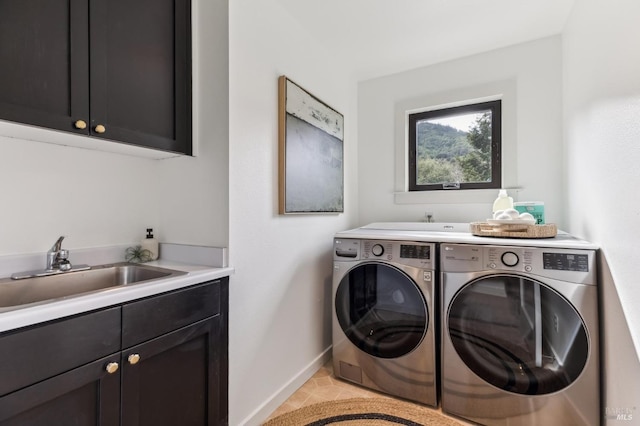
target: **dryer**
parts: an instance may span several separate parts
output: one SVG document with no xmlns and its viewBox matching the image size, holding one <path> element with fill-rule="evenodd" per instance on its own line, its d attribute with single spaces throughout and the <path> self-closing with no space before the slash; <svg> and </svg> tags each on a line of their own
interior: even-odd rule
<svg viewBox="0 0 640 426">
<path fill-rule="evenodd" d="M 333 302 L 333 366 L 335 376 L 391 395 L 433 406 L 438 405 L 436 355 L 436 337 L 439 331 L 435 321 L 436 244 L 423 242 L 366 239 L 334 238 Z"/>
<path fill-rule="evenodd" d="M 442 295 L 441 402 L 443 411 L 485 425 L 600 425 L 598 304 L 597 297 L 596 251 L 583 249 L 461 244 L 440 244 Z"/>
</svg>

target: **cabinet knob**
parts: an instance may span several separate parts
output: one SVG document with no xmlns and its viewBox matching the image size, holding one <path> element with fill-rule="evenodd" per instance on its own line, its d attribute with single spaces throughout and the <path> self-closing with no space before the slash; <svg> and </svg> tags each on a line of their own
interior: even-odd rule
<svg viewBox="0 0 640 426">
<path fill-rule="evenodd" d="M 105 133 L 106 129 L 104 125 L 98 124 L 100 125 L 95 126 L 95 132 L 100 134 Z"/>
<path fill-rule="evenodd" d="M 83 130 L 87 128 L 87 123 L 83 120 L 78 120 L 74 123 L 74 127 L 77 129 Z"/>
<path fill-rule="evenodd" d="M 111 362 L 109 363 L 108 363 L 105 369 L 109 374 L 113 374 L 114 373 L 118 370 L 119 366 L 117 362 Z"/>
<path fill-rule="evenodd" d="M 132 354 L 130 354 L 127 359 L 130 364 L 133 365 L 138 363 L 140 359 L 140 355 L 136 353 Z"/>
</svg>

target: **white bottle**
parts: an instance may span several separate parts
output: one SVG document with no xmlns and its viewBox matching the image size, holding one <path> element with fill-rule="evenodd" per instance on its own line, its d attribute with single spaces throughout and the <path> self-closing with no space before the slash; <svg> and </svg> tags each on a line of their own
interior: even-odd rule
<svg viewBox="0 0 640 426">
<path fill-rule="evenodd" d="M 146 238 L 141 241 L 141 245 L 142 249 L 147 249 L 150 253 L 150 260 L 157 260 L 159 252 L 158 248 L 159 248 L 158 240 L 153 237 L 153 228 L 147 228 L 146 231 L 147 233 Z"/>
<path fill-rule="evenodd" d="M 513 208 L 513 201 L 512 197 L 509 197 L 505 189 L 500 189 L 498 197 L 495 200 L 493 204 L 493 214 L 497 211 L 502 211 Z"/>
</svg>

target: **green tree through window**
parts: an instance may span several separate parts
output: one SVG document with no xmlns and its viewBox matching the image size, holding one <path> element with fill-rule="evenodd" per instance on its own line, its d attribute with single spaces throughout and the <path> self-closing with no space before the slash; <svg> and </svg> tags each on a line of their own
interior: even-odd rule
<svg viewBox="0 0 640 426">
<path fill-rule="evenodd" d="M 409 116 L 410 126 L 409 142 L 410 190 L 438 190 L 452 186 L 462 189 L 493 188 L 500 188 L 500 101 L 491 102 L 413 114 Z"/>
<path fill-rule="evenodd" d="M 488 111 L 477 117 L 476 121 L 470 130 L 466 137 L 473 149 L 465 155 L 456 159 L 462 170 L 463 177 L 465 182 L 485 182 L 490 181 L 491 177 L 491 115 Z"/>
</svg>

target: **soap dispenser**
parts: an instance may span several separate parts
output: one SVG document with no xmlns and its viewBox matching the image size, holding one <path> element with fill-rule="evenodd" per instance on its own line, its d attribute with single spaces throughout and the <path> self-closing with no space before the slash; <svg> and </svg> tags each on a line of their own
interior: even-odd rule
<svg viewBox="0 0 640 426">
<path fill-rule="evenodd" d="M 147 249 L 150 253 L 150 260 L 157 260 L 159 252 L 158 248 L 159 248 L 158 240 L 154 238 L 153 233 L 153 228 L 147 228 L 146 231 L 147 233 L 146 238 L 141 241 L 141 245 L 142 249 Z"/>
<path fill-rule="evenodd" d="M 508 196 L 506 189 L 500 189 L 498 196 L 495 200 L 493 204 L 493 212 L 505 210 L 513 208 L 513 198 Z"/>
</svg>

